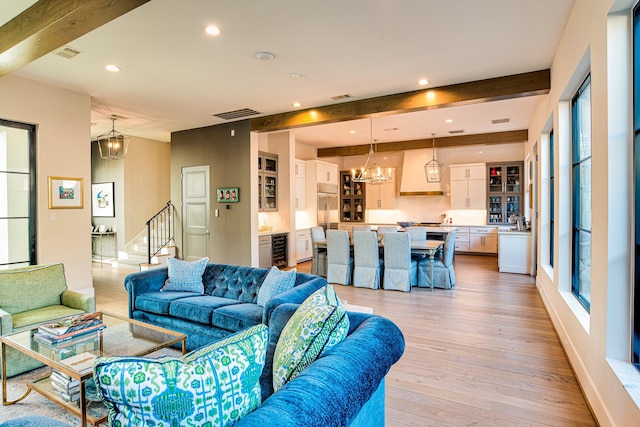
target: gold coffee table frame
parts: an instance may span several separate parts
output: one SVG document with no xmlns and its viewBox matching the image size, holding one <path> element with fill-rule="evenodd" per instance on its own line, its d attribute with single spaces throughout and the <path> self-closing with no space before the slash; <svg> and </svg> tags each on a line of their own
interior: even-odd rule
<svg viewBox="0 0 640 427">
<path fill-rule="evenodd" d="M 0 337 L 0 349 L 2 360 L 1 366 L 2 378 L 2 402 L 3 406 L 14 404 L 26 398 L 33 389 L 37 392 L 77 416 L 81 419 L 81 426 L 91 425 L 96 426 L 107 419 L 107 413 L 106 408 L 102 402 L 89 402 L 85 395 L 85 382 L 94 376 L 92 369 L 76 370 L 58 360 L 39 352 L 39 345 L 32 336 L 38 331 L 38 326 L 33 327 Z M 106 328 L 95 334 L 99 335 L 99 348 L 87 352 L 103 357 L 118 356 L 143 356 L 181 342 L 182 355 L 186 353 L 186 335 L 115 314 L 102 313 L 102 318 Z M 14 400 L 9 400 L 7 394 L 6 363 L 6 350 L 7 346 L 39 361 L 53 369 L 59 371 L 80 382 L 79 404 L 65 401 L 52 390 L 49 375 L 28 382 L 26 393 Z M 87 343 L 80 341 L 77 346 Z"/>
</svg>

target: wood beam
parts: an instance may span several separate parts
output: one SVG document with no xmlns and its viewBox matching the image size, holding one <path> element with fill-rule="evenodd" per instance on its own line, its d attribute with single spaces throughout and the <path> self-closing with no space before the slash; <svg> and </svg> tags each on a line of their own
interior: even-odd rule
<svg viewBox="0 0 640 427">
<path fill-rule="evenodd" d="M 463 83 L 422 90 L 347 102 L 309 109 L 266 116 L 251 119 L 251 132 L 265 132 L 358 119 L 367 117 L 434 109 L 530 96 L 548 94 L 550 89 L 550 69 Z"/>
<path fill-rule="evenodd" d="M 61 47 L 87 33 L 150 1 L 149 0 L 40 0 L 30 7 L 0 27 L 0 77 L 18 69 L 27 64 Z"/>
<path fill-rule="evenodd" d="M 528 141 L 528 130 L 513 131 L 468 135 L 461 135 L 446 137 L 435 138 L 435 148 L 459 147 L 463 146 L 480 145 L 490 145 L 523 142 Z M 376 146 L 376 152 L 391 152 L 418 149 L 430 148 L 434 145 L 433 138 L 425 139 L 384 143 L 378 143 Z M 316 151 L 319 158 L 326 157 L 365 155 L 369 152 L 370 144 L 363 145 L 328 148 L 321 148 Z"/>
</svg>

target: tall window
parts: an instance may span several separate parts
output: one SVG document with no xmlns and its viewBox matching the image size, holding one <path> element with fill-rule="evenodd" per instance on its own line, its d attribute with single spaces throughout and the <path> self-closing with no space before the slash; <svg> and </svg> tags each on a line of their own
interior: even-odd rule
<svg viewBox="0 0 640 427">
<path fill-rule="evenodd" d="M 35 137 L 35 126 L 7 121 L 0 119 L 0 269 L 36 264 L 36 210 Z"/>
<path fill-rule="evenodd" d="M 555 207 L 554 196 L 555 192 L 554 187 L 555 182 L 554 177 L 554 133 L 552 129 L 549 136 L 549 212 L 549 263 L 553 268 L 554 264 L 554 232 L 555 226 L 554 221 Z"/>
<path fill-rule="evenodd" d="M 572 292 L 586 309 L 590 310 L 591 270 L 591 199 L 591 151 L 591 101 L 590 76 L 587 76 L 572 100 L 571 110 L 572 120 L 572 210 Z"/>
<path fill-rule="evenodd" d="M 634 130 L 633 153 L 634 160 L 633 165 L 634 189 L 634 241 L 635 245 L 634 250 L 635 259 L 634 270 L 634 291 L 632 294 L 633 301 L 632 310 L 633 324 L 632 355 L 632 361 L 638 370 L 640 370 L 640 7 L 634 8 L 633 51 L 633 124 Z"/>
</svg>

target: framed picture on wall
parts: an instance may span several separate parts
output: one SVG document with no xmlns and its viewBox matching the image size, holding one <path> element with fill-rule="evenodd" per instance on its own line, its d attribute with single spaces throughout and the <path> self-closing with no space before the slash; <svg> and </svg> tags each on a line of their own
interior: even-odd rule
<svg viewBox="0 0 640 427">
<path fill-rule="evenodd" d="M 115 217 L 114 202 L 114 182 L 108 182 L 106 183 L 92 183 L 92 217 Z"/>
<path fill-rule="evenodd" d="M 60 177 L 48 176 L 48 183 L 49 209 L 81 209 L 84 207 L 83 202 L 83 178 Z"/>
<path fill-rule="evenodd" d="M 216 192 L 217 198 L 217 202 L 222 203 L 239 203 L 239 187 L 230 187 L 228 188 L 217 188 Z"/>
</svg>

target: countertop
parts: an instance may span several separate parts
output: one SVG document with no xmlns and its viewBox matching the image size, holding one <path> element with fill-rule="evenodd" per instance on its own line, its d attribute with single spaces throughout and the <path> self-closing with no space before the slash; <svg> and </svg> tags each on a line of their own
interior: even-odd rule
<svg viewBox="0 0 640 427">
<path fill-rule="evenodd" d="M 289 232 L 289 230 L 268 230 L 266 231 L 259 231 L 258 235 L 260 236 L 267 235 L 284 234 L 288 234 Z"/>
</svg>

